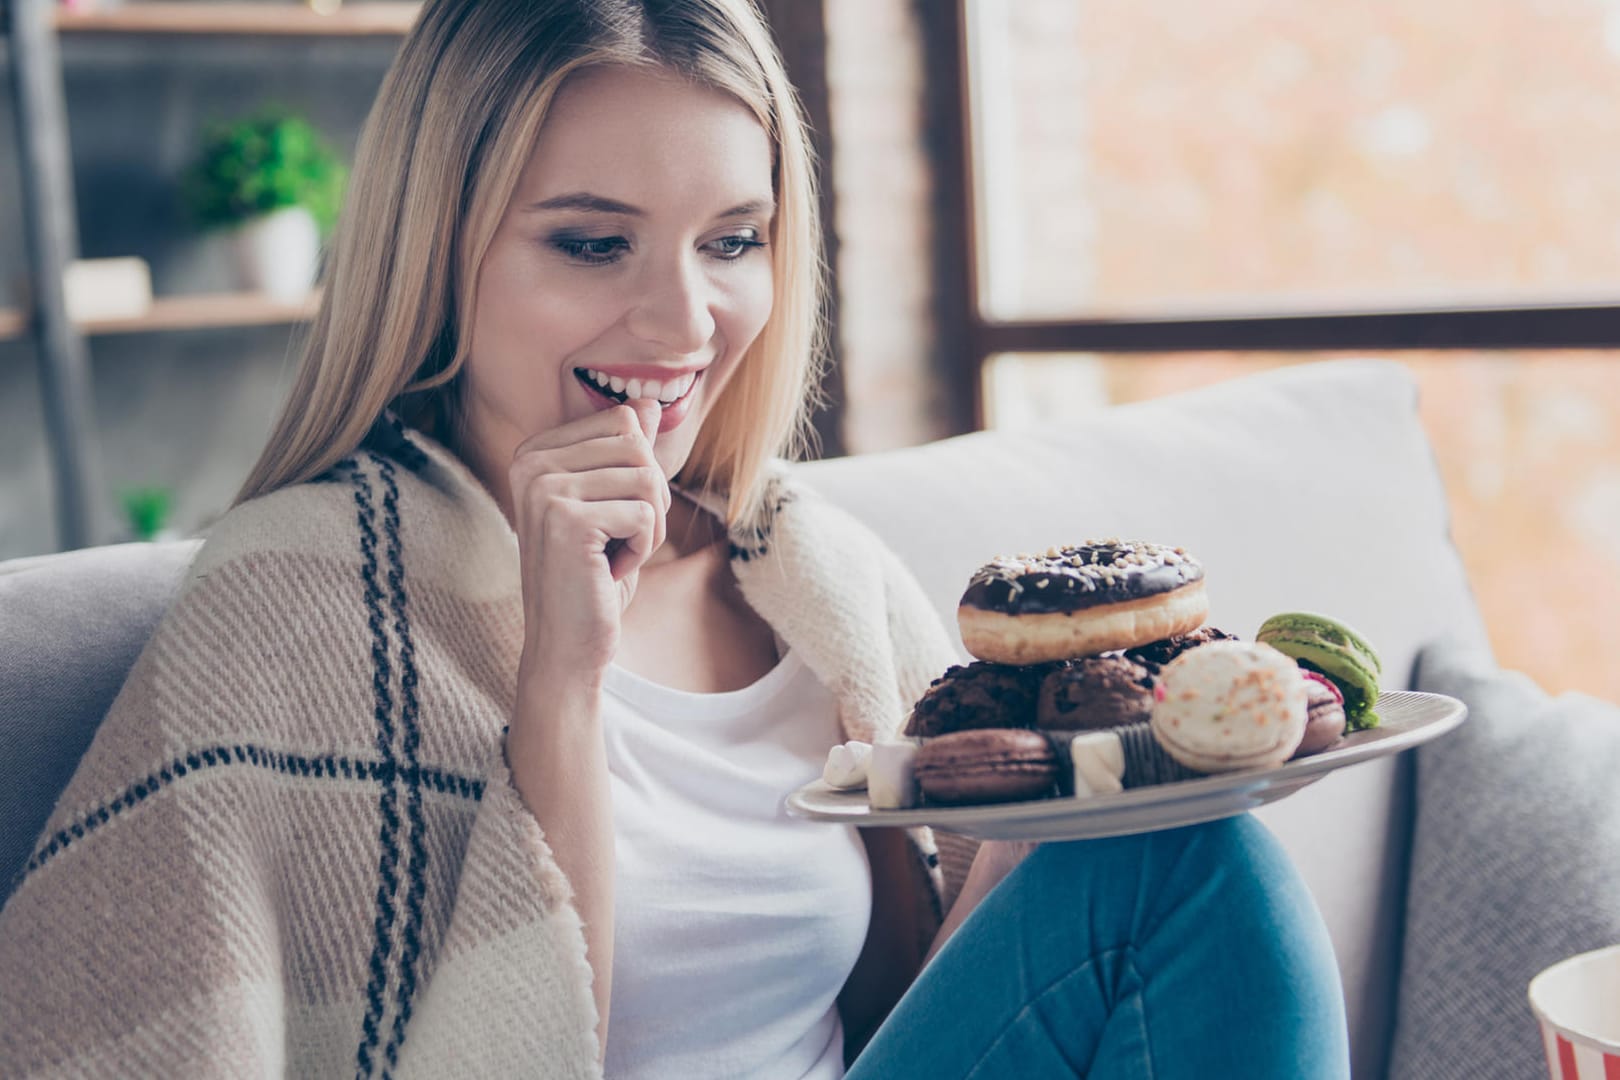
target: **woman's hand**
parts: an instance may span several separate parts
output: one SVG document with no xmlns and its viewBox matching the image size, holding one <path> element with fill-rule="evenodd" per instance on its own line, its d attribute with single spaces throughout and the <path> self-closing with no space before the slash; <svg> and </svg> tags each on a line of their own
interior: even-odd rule
<svg viewBox="0 0 1620 1080">
<path fill-rule="evenodd" d="M 556 679 L 598 681 L 618 648 L 621 616 L 634 594 L 639 569 L 663 541 L 671 494 L 652 447 L 660 408 L 651 401 L 636 401 L 536 435 L 519 445 L 509 470 L 514 528 L 519 541 L 526 640 L 520 670 L 537 674 L 554 686 Z"/>
<path fill-rule="evenodd" d="M 639 569 L 663 541 L 671 494 L 651 447 L 660 416 L 657 403 L 640 401 L 631 406 L 607 410 L 532 437 L 518 447 L 509 471 L 513 525 L 519 541 L 525 633 L 513 716 L 504 747 L 515 787 L 545 832 L 554 859 L 572 886 L 574 906 L 582 922 L 598 1018 L 598 1051 L 606 1048 L 612 984 L 614 893 L 614 843 L 607 762 L 600 724 L 600 682 L 618 647 L 621 615 L 633 597 Z"/>
</svg>

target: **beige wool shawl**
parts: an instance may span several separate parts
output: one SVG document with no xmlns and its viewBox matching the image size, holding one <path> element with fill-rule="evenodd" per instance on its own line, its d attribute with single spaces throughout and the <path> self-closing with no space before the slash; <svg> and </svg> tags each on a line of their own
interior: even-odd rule
<svg viewBox="0 0 1620 1080">
<path fill-rule="evenodd" d="M 238 506 L 216 524 L 53 813 L 0 920 L 0 1076 L 599 1076 L 590 967 L 569 887 L 503 765 L 503 733 L 512 711 L 523 624 L 516 538 L 496 504 L 454 456 L 418 433 L 381 423 L 364 447 L 323 477 Z M 732 536 L 732 565 L 746 599 L 833 692 L 846 738 L 868 739 L 891 729 L 956 655 L 920 589 L 891 552 L 851 517 L 792 481 L 785 466 L 773 472 L 765 524 Z M 941 880 L 932 836 L 910 833 L 929 932 L 938 924 Z"/>
</svg>

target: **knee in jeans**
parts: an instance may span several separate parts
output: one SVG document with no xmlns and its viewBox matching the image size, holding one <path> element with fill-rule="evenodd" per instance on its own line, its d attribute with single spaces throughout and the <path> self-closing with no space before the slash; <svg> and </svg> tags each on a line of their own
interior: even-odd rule
<svg viewBox="0 0 1620 1080">
<path fill-rule="evenodd" d="M 1096 873 L 1100 864 L 1108 863 L 1120 870 L 1183 863 L 1188 859 L 1229 868 L 1250 863 L 1272 865 L 1285 860 L 1279 844 L 1269 831 L 1248 813 L 1176 829 L 1100 839 L 1042 843 L 1024 863 L 1023 875 L 1039 880 L 1071 881 L 1078 873 Z"/>
<path fill-rule="evenodd" d="M 1283 848 L 1270 831 L 1249 813 L 1239 815 L 1172 831 L 1166 836 L 1179 836 L 1187 846 L 1195 848 L 1211 861 L 1226 865 L 1244 863 L 1260 866 L 1279 866 L 1287 863 Z"/>
</svg>

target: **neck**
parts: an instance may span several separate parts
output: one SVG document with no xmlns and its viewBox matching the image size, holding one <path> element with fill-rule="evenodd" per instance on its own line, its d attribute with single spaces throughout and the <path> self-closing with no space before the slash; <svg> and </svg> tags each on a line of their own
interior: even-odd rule
<svg viewBox="0 0 1620 1080">
<path fill-rule="evenodd" d="M 671 485 L 671 506 L 666 522 L 666 538 L 664 543 L 648 560 L 646 567 L 652 567 L 708 551 L 725 540 L 726 532 L 723 522 L 696 503 L 688 494 Z"/>
</svg>

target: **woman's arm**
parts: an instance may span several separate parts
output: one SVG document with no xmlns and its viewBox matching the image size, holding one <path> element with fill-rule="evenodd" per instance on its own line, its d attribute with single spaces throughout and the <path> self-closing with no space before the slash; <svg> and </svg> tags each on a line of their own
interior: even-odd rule
<svg viewBox="0 0 1620 1080">
<path fill-rule="evenodd" d="M 837 1001 L 844 1027 L 846 1064 L 852 1062 L 925 966 L 986 895 L 1033 849 L 1033 844 L 993 841 L 981 844 L 957 898 L 926 950 L 927 934 L 923 913 L 927 908 L 929 887 L 923 879 L 909 841 L 901 828 L 861 829 L 872 870 L 874 899 L 872 918 L 863 950 Z"/>
<path fill-rule="evenodd" d="M 838 998 L 838 1005 L 844 1028 L 846 1064 L 853 1060 L 909 986 L 922 966 L 928 935 L 921 918 L 929 901 L 909 840 L 900 828 L 860 829 L 872 872 L 873 908 L 867 936 L 860 955 Z"/>
<path fill-rule="evenodd" d="M 538 823 L 570 887 L 583 928 L 597 1014 L 598 1054 L 605 1057 L 611 995 L 614 906 L 614 847 L 610 785 L 600 715 L 601 682 L 619 646 L 622 613 L 634 594 L 640 567 L 663 542 L 671 495 L 651 445 L 660 413 L 656 403 L 638 400 L 632 406 L 606 410 L 531 437 L 518 446 L 507 475 L 511 519 L 518 538 L 524 605 L 524 646 L 519 663 L 516 704 L 506 741 L 507 760 L 516 789 Z"/>
<path fill-rule="evenodd" d="M 925 967 L 984 898 L 1033 850 L 1035 844 L 1010 841 L 985 841 L 980 845 L 956 899 L 938 931 L 924 961 Z"/>
<path fill-rule="evenodd" d="M 614 845 L 609 778 L 600 721 L 600 692 L 526 671 L 520 678 L 514 721 L 508 733 L 506 752 L 513 783 L 528 809 L 542 825 L 552 855 L 571 887 L 574 907 L 582 923 L 596 1007 L 599 1055 L 606 1050 L 613 955 L 614 881 Z"/>
</svg>

